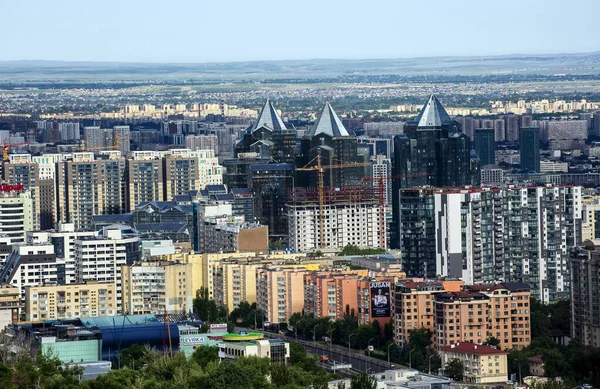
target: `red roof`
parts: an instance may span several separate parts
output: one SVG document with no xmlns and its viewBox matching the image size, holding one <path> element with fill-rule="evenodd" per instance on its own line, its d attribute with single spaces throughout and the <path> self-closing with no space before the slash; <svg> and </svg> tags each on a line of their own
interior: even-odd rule
<svg viewBox="0 0 600 389">
<path fill-rule="evenodd" d="M 491 347 L 469 342 L 460 342 L 453 345 L 447 345 L 442 347 L 440 351 L 446 351 L 463 353 L 480 355 L 497 354 L 508 354 L 507 352 Z"/>
</svg>

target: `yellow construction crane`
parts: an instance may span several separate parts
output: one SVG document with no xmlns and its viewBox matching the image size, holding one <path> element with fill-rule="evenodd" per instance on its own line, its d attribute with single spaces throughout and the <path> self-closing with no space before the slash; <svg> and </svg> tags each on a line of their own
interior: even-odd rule
<svg viewBox="0 0 600 389">
<path fill-rule="evenodd" d="M 85 142 L 83 139 L 81 142 L 81 146 L 78 146 L 72 148 L 75 150 L 85 151 L 100 150 L 118 150 L 119 148 L 119 141 L 122 140 L 129 140 L 129 138 L 123 138 L 115 137 L 113 141 L 113 146 L 94 147 L 90 148 L 89 148 L 85 146 Z"/>
<path fill-rule="evenodd" d="M 305 166 L 294 170 L 299 171 L 317 171 L 318 177 L 319 212 L 320 243 L 322 249 L 324 246 L 324 174 L 325 170 L 349 168 L 366 167 L 372 166 L 372 163 L 345 163 L 333 165 L 321 165 L 321 155 L 319 150 L 318 155 Z M 316 160 L 317 165 L 309 167 L 310 164 Z"/>
</svg>

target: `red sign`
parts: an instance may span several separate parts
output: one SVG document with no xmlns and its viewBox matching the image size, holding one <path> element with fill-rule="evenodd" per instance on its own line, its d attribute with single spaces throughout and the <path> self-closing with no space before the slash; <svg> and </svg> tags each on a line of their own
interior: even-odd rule
<svg viewBox="0 0 600 389">
<path fill-rule="evenodd" d="M 15 185 L 9 184 L 1 184 L 0 187 L 0 192 L 22 191 L 25 190 L 24 185 L 22 184 L 13 184 Z"/>
</svg>

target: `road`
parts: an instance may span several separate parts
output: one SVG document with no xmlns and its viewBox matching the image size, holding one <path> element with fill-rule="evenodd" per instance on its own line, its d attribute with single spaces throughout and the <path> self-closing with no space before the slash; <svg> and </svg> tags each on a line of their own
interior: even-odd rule
<svg viewBox="0 0 600 389">
<path fill-rule="evenodd" d="M 374 373 L 380 373 L 390 369 L 390 365 L 385 361 L 379 359 L 366 356 L 362 350 L 351 349 L 350 354 L 348 348 L 337 345 L 332 345 L 319 342 L 314 342 L 301 340 L 297 340 L 293 337 L 275 333 L 243 328 L 243 330 L 264 333 L 266 338 L 279 338 L 291 343 L 299 343 L 311 354 L 328 356 L 329 361 L 339 363 L 350 363 L 353 369 L 363 372 Z"/>
</svg>

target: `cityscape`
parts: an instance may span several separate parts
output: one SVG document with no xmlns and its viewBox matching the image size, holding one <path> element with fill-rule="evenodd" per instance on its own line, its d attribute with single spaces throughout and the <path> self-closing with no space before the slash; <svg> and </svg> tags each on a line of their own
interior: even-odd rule
<svg viewBox="0 0 600 389">
<path fill-rule="evenodd" d="M 593 37 L 600 32 L 591 15 L 600 11 L 597 3 L 588 0 L 579 20 L 567 15 L 541 35 L 545 21 L 562 16 L 560 1 L 535 1 L 503 26 L 473 22 L 481 34 L 466 45 L 464 25 L 437 37 L 452 21 L 501 11 L 488 5 L 432 3 L 431 20 L 406 20 L 408 29 L 423 28 L 423 39 L 405 35 L 391 48 L 389 34 L 399 32 L 383 6 L 396 11 L 401 6 L 388 0 L 368 7 L 361 2 L 322 4 L 322 10 L 337 10 L 342 18 L 329 25 L 300 6 L 261 0 L 250 6 L 244 2 L 202 5 L 183 0 L 188 11 L 222 12 L 227 28 L 207 19 L 201 29 L 181 14 L 181 33 L 197 34 L 203 53 L 191 51 L 191 40 L 171 39 L 151 31 L 136 44 L 117 47 L 136 26 L 122 25 L 122 31 L 86 31 L 80 19 L 91 12 L 108 19 L 107 9 L 41 4 L 31 15 L 36 22 L 61 12 L 74 18 L 73 26 L 52 28 L 36 43 L 33 30 L 44 34 L 41 26 L 17 33 L 14 18 L 26 11 L 21 4 L 6 5 L 8 43 L 0 64 L 0 389 L 71 388 L 555 389 L 600 389 L 600 53 Z M 174 17 L 173 5 L 149 1 L 146 8 L 122 4 L 123 14 L 101 22 L 116 28 L 126 15 L 158 22 L 161 12 Z M 297 15 L 279 19 L 284 28 L 263 33 L 253 19 L 272 19 L 284 9 Z M 361 12 L 364 7 L 364 36 L 338 30 Z M 412 12 L 428 13 L 427 5 L 402 4 Z M 532 25 L 517 33 L 515 23 L 525 17 Z M 333 47 L 305 44 L 319 38 Z M 486 45 L 502 32 L 506 39 Z M 508 0 L 507 8 L 523 4 Z M 51 51 L 47 39 L 57 39 Z"/>
</svg>

